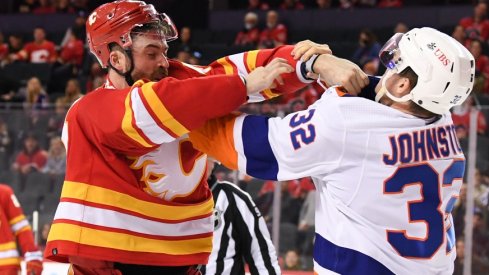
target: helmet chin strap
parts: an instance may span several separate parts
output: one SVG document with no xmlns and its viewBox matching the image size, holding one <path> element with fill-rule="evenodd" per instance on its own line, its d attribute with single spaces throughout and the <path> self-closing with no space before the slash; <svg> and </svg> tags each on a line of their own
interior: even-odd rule
<svg viewBox="0 0 489 275">
<path fill-rule="evenodd" d="M 131 75 L 134 69 L 134 63 L 131 49 L 125 49 L 125 52 L 129 58 L 130 63 L 130 67 L 128 71 L 126 72 L 125 73 L 120 70 L 116 69 L 109 61 L 109 67 L 115 71 L 118 74 L 123 77 L 128 85 L 131 86 L 133 85 L 135 81 L 134 80 Z"/>
<path fill-rule="evenodd" d="M 393 95 L 392 94 L 391 92 L 387 90 L 386 86 L 386 82 L 387 78 L 391 77 L 394 73 L 392 70 L 388 70 L 388 75 L 384 76 L 382 81 L 382 85 L 379 91 L 376 95 L 375 100 L 377 102 L 379 102 L 381 98 L 385 95 L 395 102 L 402 103 L 410 101 L 412 98 L 411 93 L 405 95 L 401 97 L 397 97 Z"/>
</svg>

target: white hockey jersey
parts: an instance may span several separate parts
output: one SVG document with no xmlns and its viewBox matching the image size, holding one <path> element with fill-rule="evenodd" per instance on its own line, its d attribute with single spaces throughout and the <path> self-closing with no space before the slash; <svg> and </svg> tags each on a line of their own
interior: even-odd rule
<svg viewBox="0 0 489 275">
<path fill-rule="evenodd" d="M 363 98 L 345 96 L 339 89 L 332 87 L 319 100 L 307 110 L 291 114 L 282 119 L 248 115 L 232 115 L 212 121 L 202 128 L 190 134 L 194 147 L 213 156 L 231 168 L 239 169 L 254 177 L 271 180 L 286 180 L 311 176 L 317 188 L 316 219 L 316 234 L 314 254 L 314 269 L 319 274 L 452 274 L 455 256 L 453 220 L 450 213 L 459 193 L 465 166 L 465 161 L 449 112 L 436 121 L 427 121 Z"/>
</svg>

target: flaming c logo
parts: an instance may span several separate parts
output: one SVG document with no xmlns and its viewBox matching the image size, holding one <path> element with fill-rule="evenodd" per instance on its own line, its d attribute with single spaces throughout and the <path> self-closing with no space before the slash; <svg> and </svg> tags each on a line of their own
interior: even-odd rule
<svg viewBox="0 0 489 275">
<path fill-rule="evenodd" d="M 89 24 L 90 26 L 94 24 L 96 20 L 97 16 L 97 14 L 98 13 L 94 12 L 89 16 L 88 22 L 89 20 Z"/>
</svg>

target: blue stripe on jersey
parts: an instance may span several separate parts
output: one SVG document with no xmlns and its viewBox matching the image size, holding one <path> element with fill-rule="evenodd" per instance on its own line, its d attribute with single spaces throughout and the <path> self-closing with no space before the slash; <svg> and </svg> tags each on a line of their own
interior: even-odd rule
<svg viewBox="0 0 489 275">
<path fill-rule="evenodd" d="M 278 168 L 278 163 L 272 151 L 268 137 L 269 126 L 268 125 L 268 117 L 248 115 L 244 118 L 242 130 L 242 137 L 244 153 L 246 157 L 246 171 L 248 175 L 267 180 L 277 180 Z"/>
<path fill-rule="evenodd" d="M 314 260 L 321 266 L 326 269 L 342 274 L 395 274 L 389 270 L 389 269 L 373 258 L 362 253 L 351 249 L 338 246 L 332 243 L 316 233 L 316 236 L 314 248 Z"/>
</svg>

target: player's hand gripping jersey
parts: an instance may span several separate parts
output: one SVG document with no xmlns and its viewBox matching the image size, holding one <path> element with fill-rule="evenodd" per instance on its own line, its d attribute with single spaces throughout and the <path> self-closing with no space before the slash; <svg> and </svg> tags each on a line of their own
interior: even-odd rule
<svg viewBox="0 0 489 275">
<path fill-rule="evenodd" d="M 313 178 L 317 189 L 316 224 L 316 233 L 314 256 L 315 271 L 320 274 L 335 272 L 341 274 L 452 274 L 455 255 L 452 219 L 450 212 L 459 193 L 465 164 L 464 156 L 456 137 L 450 114 L 446 113 L 435 121 L 427 121 L 363 98 L 345 97 L 336 87 L 327 90 L 320 100 L 306 110 L 291 114 L 282 119 L 248 115 L 231 115 L 208 122 L 205 126 L 190 134 L 191 141 L 196 148 L 223 162 L 228 167 L 241 170 L 254 177 L 271 180 L 287 180 L 309 176 Z"/>
<path fill-rule="evenodd" d="M 293 47 L 287 46 L 272 50 L 253 51 L 223 58 L 207 67 L 197 67 L 171 60 L 168 77 L 156 83 L 139 81 L 133 87 L 116 91 L 108 80 L 105 86 L 78 100 L 68 112 L 63 133 L 63 140 L 67 148 L 67 172 L 61 198 L 49 236 L 46 252 L 48 258 L 63 261 L 72 256 L 135 264 L 173 266 L 205 264 L 212 249 L 213 205 L 212 196 L 205 181 L 206 156 L 193 148 L 186 134 L 191 130 L 201 126 L 206 120 L 227 114 L 246 102 L 246 88 L 238 74 L 245 75 L 256 67 L 266 65 L 275 57 L 281 57 L 297 68 L 296 73 L 284 74 L 283 78 L 286 84 L 274 90 L 268 90 L 249 100 L 257 100 L 296 90 L 307 84 L 302 74 L 301 63 L 293 60 L 290 53 Z M 207 78 L 187 80 L 187 78 L 215 75 Z"/>
</svg>

